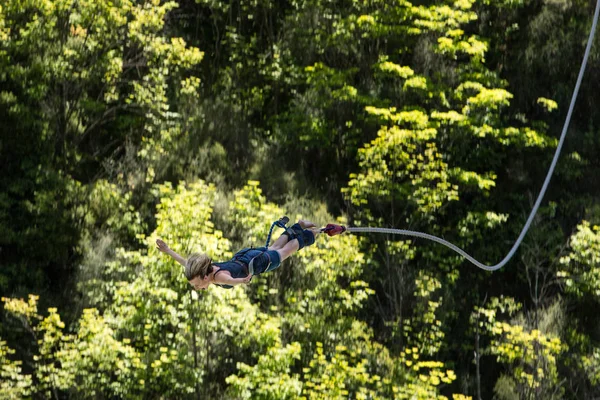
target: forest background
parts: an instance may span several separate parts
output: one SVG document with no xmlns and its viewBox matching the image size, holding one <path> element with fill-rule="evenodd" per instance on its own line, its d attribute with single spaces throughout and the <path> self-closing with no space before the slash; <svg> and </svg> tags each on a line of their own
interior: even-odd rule
<svg viewBox="0 0 600 400">
<path fill-rule="evenodd" d="M 271 222 L 284 215 L 353 225 L 406 228 L 443 236 L 489 264 L 499 262 L 515 240 L 538 192 L 556 146 L 585 46 L 595 2 L 579 0 L 458 0 L 454 1 L 356 0 L 179 0 L 4 0 L 0 5 L 0 289 L 0 398 L 381 399 L 588 399 L 600 397 L 600 288 L 599 127 L 600 46 L 593 48 L 566 145 L 543 206 L 515 259 L 494 274 L 479 270 L 444 247 L 423 241 L 388 235 L 347 235 L 321 238 L 286 261 L 281 268 L 234 289 L 192 292 L 176 263 L 157 251 L 153 243 L 159 236 L 180 253 L 205 252 L 216 260 L 225 260 L 241 247 L 263 245 Z"/>
</svg>

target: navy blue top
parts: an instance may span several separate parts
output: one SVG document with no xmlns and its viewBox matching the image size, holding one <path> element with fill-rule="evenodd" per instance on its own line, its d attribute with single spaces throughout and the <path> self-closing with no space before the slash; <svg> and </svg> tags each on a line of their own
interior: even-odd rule
<svg viewBox="0 0 600 400">
<path fill-rule="evenodd" d="M 248 276 L 248 265 L 253 258 L 268 250 L 266 247 L 261 247 L 257 248 L 244 248 L 236 253 L 231 260 L 223 262 L 217 262 L 212 264 L 220 268 L 215 275 L 219 273 L 221 270 L 228 271 L 231 275 L 232 278 L 244 278 Z M 226 289 L 230 289 L 234 286 L 225 284 L 214 284 Z"/>
<path fill-rule="evenodd" d="M 231 261 L 212 263 L 216 266 L 220 268 L 215 274 L 215 276 L 221 271 L 228 271 L 232 278 L 242 278 L 247 277 L 248 273 L 248 268 L 246 264 L 243 264 L 230 260 Z M 225 284 L 216 284 L 216 285 L 226 289 L 230 289 L 234 286 Z"/>
</svg>

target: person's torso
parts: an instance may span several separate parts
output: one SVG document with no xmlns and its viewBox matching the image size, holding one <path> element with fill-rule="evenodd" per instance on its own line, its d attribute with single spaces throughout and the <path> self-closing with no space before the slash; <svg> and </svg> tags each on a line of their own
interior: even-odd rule
<svg viewBox="0 0 600 400">
<path fill-rule="evenodd" d="M 232 278 L 245 278 L 248 274 L 248 264 L 252 259 L 266 250 L 263 246 L 258 248 L 245 248 L 236 253 L 231 260 L 223 262 L 217 262 L 212 264 L 216 266 L 221 270 L 229 272 Z M 216 284 L 216 285 L 226 289 L 230 289 L 234 286 L 223 284 Z"/>
<path fill-rule="evenodd" d="M 245 248 L 239 251 L 233 256 L 232 261 L 239 261 L 247 265 L 248 265 L 253 258 L 261 254 L 267 250 L 267 247 L 259 247 L 255 248 Z"/>
</svg>

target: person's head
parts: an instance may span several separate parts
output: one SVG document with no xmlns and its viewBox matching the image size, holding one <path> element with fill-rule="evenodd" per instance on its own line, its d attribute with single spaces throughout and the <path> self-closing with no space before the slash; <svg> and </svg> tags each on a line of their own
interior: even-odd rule
<svg viewBox="0 0 600 400">
<path fill-rule="evenodd" d="M 184 273 L 189 282 L 196 290 L 205 289 L 210 285 L 210 275 L 213 271 L 212 261 L 206 254 L 194 253 L 188 257 Z"/>
</svg>

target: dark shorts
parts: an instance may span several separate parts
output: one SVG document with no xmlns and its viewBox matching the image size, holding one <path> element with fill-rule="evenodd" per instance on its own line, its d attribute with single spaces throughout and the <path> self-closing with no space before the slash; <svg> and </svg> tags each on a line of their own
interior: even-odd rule
<svg viewBox="0 0 600 400">
<path fill-rule="evenodd" d="M 280 266 L 281 262 L 280 257 L 278 252 L 274 250 L 268 250 L 265 246 L 248 250 L 239 260 L 248 264 L 250 270 L 252 270 L 254 275 L 256 275 L 274 270 Z"/>
</svg>

